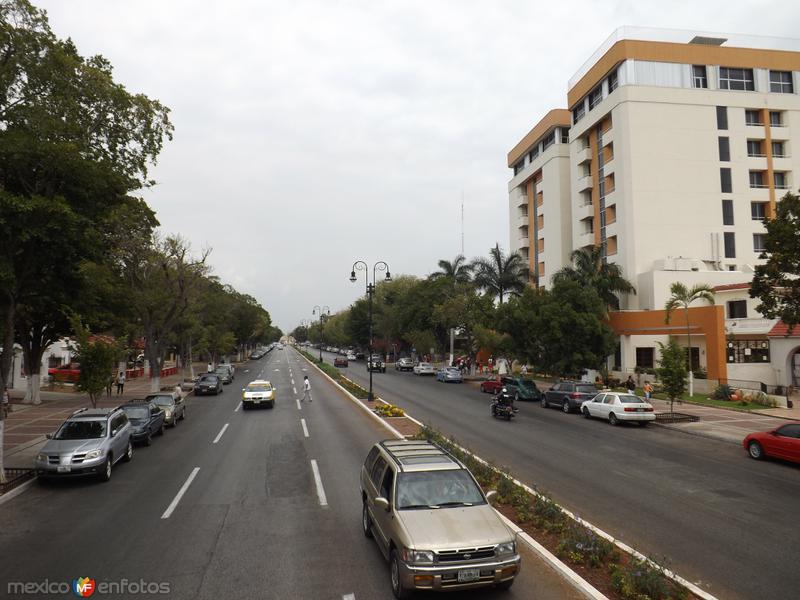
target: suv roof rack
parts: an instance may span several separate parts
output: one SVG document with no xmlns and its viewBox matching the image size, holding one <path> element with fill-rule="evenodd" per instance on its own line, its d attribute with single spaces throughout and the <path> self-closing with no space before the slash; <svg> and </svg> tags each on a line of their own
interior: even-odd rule
<svg viewBox="0 0 800 600">
<path fill-rule="evenodd" d="M 80 408 L 73 412 L 71 416 L 74 416 L 89 410 L 89 408 L 87 407 L 82 407 L 84 408 Z"/>
<path fill-rule="evenodd" d="M 402 459 L 414 459 L 413 463 L 417 464 L 423 463 L 425 458 L 429 458 L 431 463 L 442 464 L 444 458 L 461 468 L 465 468 L 463 464 L 456 458 L 436 443 L 429 440 L 385 440 L 379 443 L 395 463 L 400 471 L 405 471 L 405 467 L 412 461 L 405 461 Z"/>
</svg>

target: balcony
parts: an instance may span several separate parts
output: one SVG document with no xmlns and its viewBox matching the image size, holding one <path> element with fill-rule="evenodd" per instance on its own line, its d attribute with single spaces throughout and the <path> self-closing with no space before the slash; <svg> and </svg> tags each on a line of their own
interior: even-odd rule
<svg viewBox="0 0 800 600">
<path fill-rule="evenodd" d="M 765 128 L 763 123 L 759 124 L 753 123 L 746 123 L 746 137 L 750 139 L 765 139 L 766 137 Z"/>
<path fill-rule="evenodd" d="M 587 146 L 587 147 L 578 150 L 576 154 L 577 162 L 576 164 L 580 165 L 592 160 L 592 155 L 591 148 Z"/>
<path fill-rule="evenodd" d="M 528 214 L 524 214 L 517 217 L 517 219 L 516 223 L 518 227 L 528 227 L 529 225 L 529 216 Z"/>
<path fill-rule="evenodd" d="M 520 248 L 529 248 L 530 244 L 529 239 L 527 235 L 523 236 L 518 237 L 517 242 L 517 247 Z"/>
<path fill-rule="evenodd" d="M 594 207 L 592 203 L 583 204 L 582 202 L 575 211 L 575 216 L 578 220 L 582 220 L 588 218 L 594 218 Z"/>
<path fill-rule="evenodd" d="M 594 244 L 594 231 L 584 231 L 579 234 L 578 239 L 578 245 L 582 247 L 585 246 Z"/>
<path fill-rule="evenodd" d="M 591 190 L 593 186 L 593 179 L 591 175 L 586 175 L 588 176 L 583 176 L 578 179 L 577 184 L 577 191 L 582 192 L 587 190 Z"/>
<path fill-rule="evenodd" d="M 759 318 L 725 319 L 725 328 L 727 332 L 734 334 L 743 334 L 752 335 L 765 334 L 769 332 L 778 320 Z"/>
<path fill-rule="evenodd" d="M 523 193 L 519 195 L 516 201 L 516 207 L 527 207 L 528 205 L 528 200 L 527 195 Z"/>
</svg>

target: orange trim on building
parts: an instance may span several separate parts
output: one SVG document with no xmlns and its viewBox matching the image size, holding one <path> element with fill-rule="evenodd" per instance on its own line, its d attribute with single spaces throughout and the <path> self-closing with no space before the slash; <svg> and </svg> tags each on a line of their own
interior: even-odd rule
<svg viewBox="0 0 800 600">
<path fill-rule="evenodd" d="M 765 135 L 765 153 L 767 161 L 767 174 L 769 193 L 769 198 L 768 211 L 766 211 L 766 217 L 771 219 L 775 217 L 776 213 L 776 194 L 774 176 L 774 167 L 772 149 L 772 143 L 770 113 L 769 108 L 763 108 L 761 112 L 764 125 Z"/>
<path fill-rule="evenodd" d="M 554 127 L 562 126 L 569 127 L 571 124 L 571 112 L 566 109 L 553 109 L 546 114 L 533 128 L 507 155 L 508 167 L 513 167 L 516 162 L 522 157 Z"/>
<path fill-rule="evenodd" d="M 611 47 L 568 92 L 568 105 L 570 109 L 596 86 L 613 68 L 626 59 L 686 64 L 717 65 L 742 68 L 763 68 L 775 70 L 800 71 L 800 53 L 791 51 L 743 48 L 683 43 L 631 40 L 620 40 Z"/>
<path fill-rule="evenodd" d="M 722 305 L 694 307 L 689 309 L 691 335 L 704 335 L 706 344 L 706 358 L 708 378 L 727 382 L 727 368 L 725 348 L 724 310 Z M 610 324 L 616 335 L 667 335 L 684 336 L 686 332 L 686 314 L 683 309 L 672 311 L 670 323 L 666 323 L 666 310 L 610 312 L 609 317 Z"/>
</svg>

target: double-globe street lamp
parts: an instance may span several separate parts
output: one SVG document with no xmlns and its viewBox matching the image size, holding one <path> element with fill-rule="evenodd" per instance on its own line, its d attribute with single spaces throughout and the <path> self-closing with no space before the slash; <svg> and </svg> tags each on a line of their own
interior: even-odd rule
<svg viewBox="0 0 800 600">
<path fill-rule="evenodd" d="M 322 363 L 323 362 L 322 351 L 322 347 L 324 339 L 324 327 L 323 316 L 330 314 L 330 309 L 327 305 L 321 307 L 316 304 L 312 311 L 312 315 L 319 314 L 320 328 L 319 357 L 319 362 Z"/>
<path fill-rule="evenodd" d="M 366 283 L 366 293 L 368 298 L 369 316 L 369 333 L 367 363 L 369 378 L 368 403 L 373 401 L 372 361 L 373 325 L 373 297 L 375 290 L 375 284 L 377 271 L 386 271 L 385 281 L 391 281 L 391 277 L 388 264 L 383 261 L 376 262 L 373 266 L 373 276 L 372 283 L 369 282 L 368 272 L 369 266 L 365 261 L 358 260 L 353 265 L 349 281 L 354 282 L 357 280 L 356 271 L 364 271 Z"/>
</svg>

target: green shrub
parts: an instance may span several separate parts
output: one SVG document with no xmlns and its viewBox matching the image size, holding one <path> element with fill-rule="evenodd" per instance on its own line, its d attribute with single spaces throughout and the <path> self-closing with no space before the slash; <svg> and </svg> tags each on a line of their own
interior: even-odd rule
<svg viewBox="0 0 800 600">
<path fill-rule="evenodd" d="M 563 557 L 567 557 L 575 563 L 597 568 L 611 560 L 616 560 L 618 554 L 614 545 L 591 530 L 577 523 L 572 523 L 564 528 L 557 549 L 558 554 Z"/>
<path fill-rule="evenodd" d="M 533 513 L 533 523 L 549 532 L 560 532 L 566 524 L 568 518 L 560 507 L 546 494 L 541 493 L 533 497 L 533 503 L 532 507 Z"/>
<path fill-rule="evenodd" d="M 632 557 L 626 566 L 612 565 L 611 572 L 612 586 L 623 598 L 631 600 L 685 600 L 688 596 L 688 592 L 670 580 L 664 573 L 665 567 L 658 563 L 653 564 Z"/>
<path fill-rule="evenodd" d="M 716 388 L 712 393 L 710 397 L 713 399 L 731 401 L 731 395 L 732 389 L 726 384 L 719 384 Z"/>
</svg>

